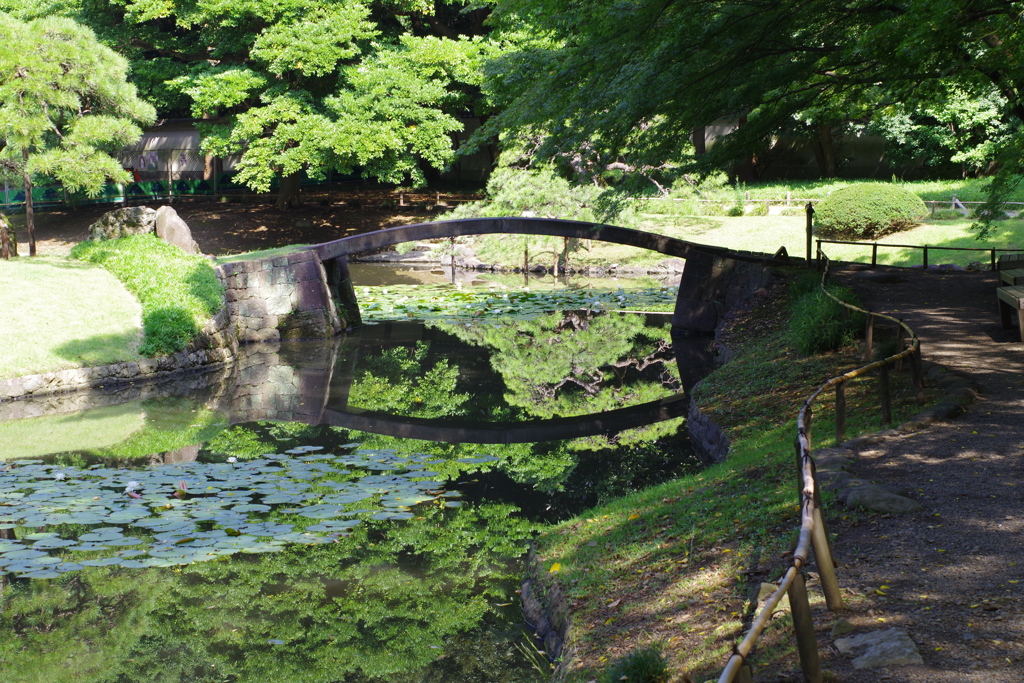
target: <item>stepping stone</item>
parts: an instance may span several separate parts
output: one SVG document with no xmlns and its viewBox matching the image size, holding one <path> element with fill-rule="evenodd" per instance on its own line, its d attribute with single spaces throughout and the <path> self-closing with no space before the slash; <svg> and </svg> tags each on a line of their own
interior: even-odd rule
<svg viewBox="0 0 1024 683">
<path fill-rule="evenodd" d="M 906 513 L 919 511 L 925 508 L 916 501 L 896 494 L 878 485 L 869 484 L 850 489 L 844 501 L 846 506 L 853 508 L 858 507 L 882 513 Z"/>
<path fill-rule="evenodd" d="M 923 660 L 916 646 L 905 629 L 893 628 L 885 631 L 878 631 L 835 640 L 834 643 L 841 653 L 857 657 L 852 662 L 855 669 L 872 669 L 882 667 L 915 664 L 923 664 Z"/>
</svg>

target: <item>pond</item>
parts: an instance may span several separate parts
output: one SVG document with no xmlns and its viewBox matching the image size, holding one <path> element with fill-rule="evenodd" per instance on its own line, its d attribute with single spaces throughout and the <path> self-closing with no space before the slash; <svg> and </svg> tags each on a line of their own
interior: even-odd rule
<svg viewBox="0 0 1024 683">
<path fill-rule="evenodd" d="M 0 672 L 5 683 L 64 680 L 128 683 L 143 681 L 545 681 L 547 661 L 535 652 L 516 596 L 528 541 L 544 526 L 595 504 L 699 467 L 686 442 L 681 394 L 705 369 L 707 339 L 672 340 L 666 314 L 620 312 L 671 308 L 674 293 L 658 285 L 564 288 L 543 293 L 491 280 L 482 288 L 400 291 L 397 284 L 357 289 L 362 302 L 381 304 L 363 327 L 334 341 L 249 346 L 231 369 L 172 382 L 0 405 L 0 572 L 4 572 Z"/>
</svg>

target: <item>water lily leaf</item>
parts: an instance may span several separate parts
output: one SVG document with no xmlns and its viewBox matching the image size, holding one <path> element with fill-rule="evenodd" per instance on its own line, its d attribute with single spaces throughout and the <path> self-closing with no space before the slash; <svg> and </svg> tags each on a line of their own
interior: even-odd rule
<svg viewBox="0 0 1024 683">
<path fill-rule="evenodd" d="M 327 532 L 346 531 L 360 524 L 361 520 L 330 520 L 306 527 L 306 531 L 322 531 Z"/>
<path fill-rule="evenodd" d="M 110 557 L 100 558 L 79 561 L 78 564 L 85 566 L 110 566 L 119 565 L 123 562 L 123 558 L 114 556 Z"/>
<path fill-rule="evenodd" d="M 254 554 L 276 552 L 284 551 L 284 546 L 281 544 L 263 543 L 258 545 L 250 546 L 241 549 L 242 553 Z"/>
<path fill-rule="evenodd" d="M 355 493 L 337 494 L 326 495 L 322 497 L 324 503 L 339 505 L 353 503 L 372 498 L 374 494 L 366 492 L 359 492 Z"/>
<path fill-rule="evenodd" d="M 77 546 L 68 548 L 73 552 L 83 552 L 107 550 L 107 546 L 100 543 L 82 543 Z"/>
<path fill-rule="evenodd" d="M 103 543 L 109 540 L 123 537 L 120 528 L 115 532 L 100 532 L 98 531 L 80 535 L 78 540 L 93 543 Z"/>
<path fill-rule="evenodd" d="M 394 512 L 388 511 L 382 511 L 372 515 L 371 518 L 377 520 L 402 520 L 414 518 L 414 513 L 399 511 Z"/>
<path fill-rule="evenodd" d="M 114 538 L 102 542 L 107 546 L 121 546 L 136 545 L 144 542 L 144 539 L 138 537 L 134 537 L 124 536 L 126 537 Z"/>
<path fill-rule="evenodd" d="M 330 519 L 339 516 L 345 509 L 335 505 L 314 505 L 298 509 L 296 514 L 313 519 Z"/>
<path fill-rule="evenodd" d="M 32 548 L 37 549 L 48 549 L 72 546 L 78 545 L 78 541 L 58 538 L 52 538 L 48 539 L 42 539 L 32 544 Z"/>
<path fill-rule="evenodd" d="M 7 561 L 24 560 L 28 559 L 48 556 L 48 553 L 39 550 L 27 549 L 22 550 L 16 550 L 4 552 L 0 557 L 0 561 Z"/>
<path fill-rule="evenodd" d="M 19 578 L 44 579 L 48 579 L 59 578 L 62 573 L 48 569 L 41 569 L 34 571 L 30 571 L 19 575 Z"/>
<path fill-rule="evenodd" d="M 23 559 L 14 562 L 4 563 L 7 571 L 16 573 L 44 568 L 51 568 L 62 563 L 61 559 L 48 556 L 35 558 Z"/>
<path fill-rule="evenodd" d="M 236 505 L 231 509 L 235 512 L 266 512 L 272 509 L 269 505 L 257 504 L 244 504 L 240 505 Z"/>
<path fill-rule="evenodd" d="M 150 567 L 154 565 L 149 562 L 145 560 L 141 560 L 125 559 L 120 564 L 121 567 L 126 568 L 130 568 L 134 569 Z"/>
<path fill-rule="evenodd" d="M 410 507 L 433 499 L 431 496 L 415 495 L 411 495 L 392 498 L 391 497 L 382 499 L 381 503 L 388 506 Z"/>
</svg>

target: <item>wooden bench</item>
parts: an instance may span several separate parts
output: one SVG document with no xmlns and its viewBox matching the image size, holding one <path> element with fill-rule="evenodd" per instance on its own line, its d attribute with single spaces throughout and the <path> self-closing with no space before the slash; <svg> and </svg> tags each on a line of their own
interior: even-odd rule
<svg viewBox="0 0 1024 683">
<path fill-rule="evenodd" d="M 1009 286 L 996 288 L 1002 325 L 1004 329 L 1009 329 L 1012 327 L 1011 312 L 1016 311 L 1021 340 L 1024 341 L 1024 286 Z"/>
<path fill-rule="evenodd" d="M 1012 286 L 1024 284 L 1024 267 L 1020 268 L 1001 270 L 999 272 L 1002 282 L 1006 285 Z"/>
<path fill-rule="evenodd" d="M 1006 270 L 1024 268 L 1024 254 L 1016 253 L 1002 254 L 999 258 L 997 266 L 997 270 L 1001 271 Z"/>
</svg>

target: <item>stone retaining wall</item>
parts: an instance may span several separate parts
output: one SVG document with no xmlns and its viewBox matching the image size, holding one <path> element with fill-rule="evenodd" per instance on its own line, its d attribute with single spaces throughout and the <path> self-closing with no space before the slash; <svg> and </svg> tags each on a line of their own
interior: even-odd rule
<svg viewBox="0 0 1024 683">
<path fill-rule="evenodd" d="M 686 425 L 691 438 L 692 446 L 695 453 L 702 463 L 709 465 L 722 462 L 726 459 L 731 443 L 722 429 L 699 409 L 692 397 L 692 391 Z"/>
<path fill-rule="evenodd" d="M 736 260 L 725 256 L 703 252 L 696 252 L 687 257 L 672 322 L 673 328 L 699 332 L 713 332 L 728 312 L 749 298 L 754 292 L 768 284 L 772 278 L 772 266 L 764 262 Z"/>
<path fill-rule="evenodd" d="M 217 274 L 225 286 L 225 300 L 232 331 L 241 343 L 272 341 L 284 339 L 324 339 L 335 335 L 346 329 L 345 321 L 340 318 L 329 288 L 325 268 L 315 250 L 303 250 L 280 256 L 221 264 L 216 267 Z"/>
</svg>

